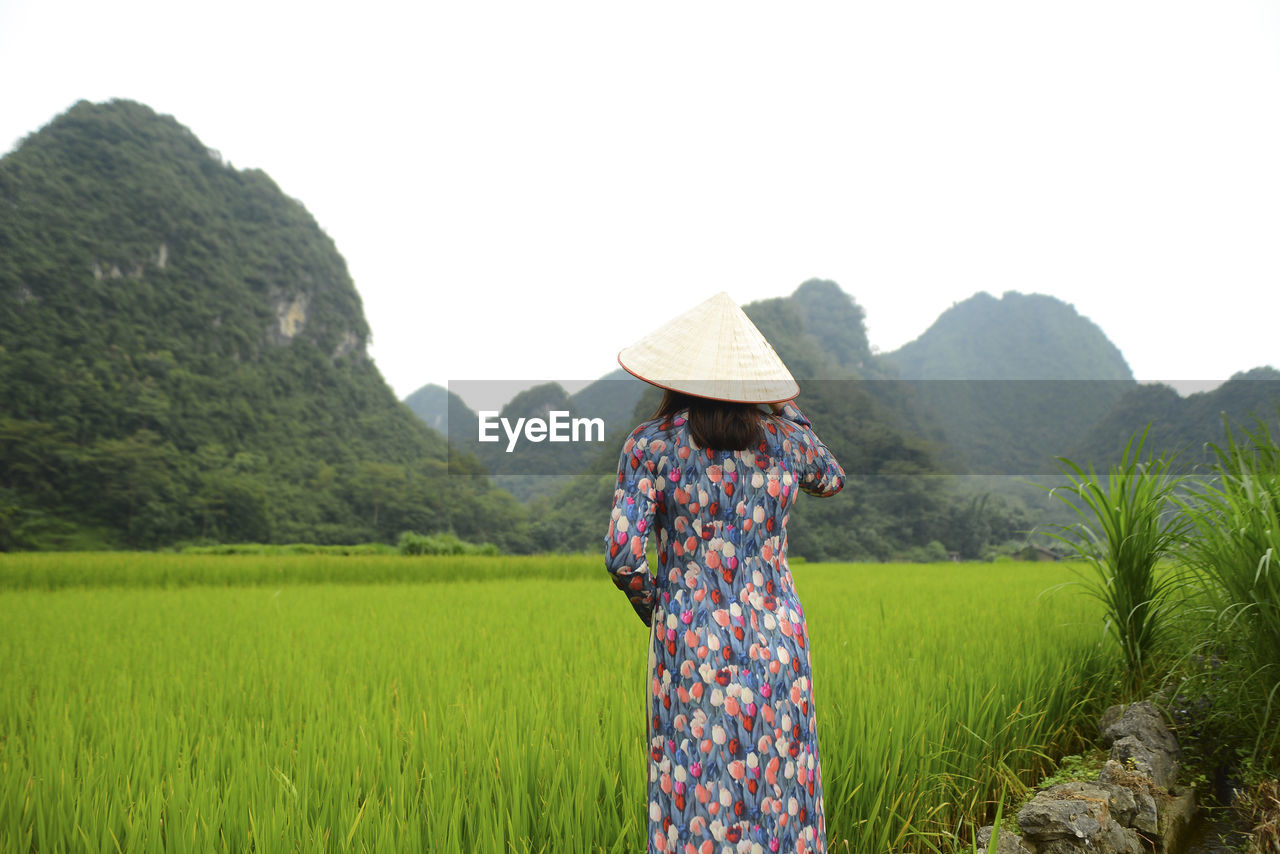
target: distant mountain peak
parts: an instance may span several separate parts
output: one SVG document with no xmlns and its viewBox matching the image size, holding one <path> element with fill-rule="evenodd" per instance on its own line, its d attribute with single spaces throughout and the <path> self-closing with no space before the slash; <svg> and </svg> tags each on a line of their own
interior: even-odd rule
<svg viewBox="0 0 1280 854">
<path fill-rule="evenodd" d="M 4 160 L 0 199 L 23 207 L 29 220 L 45 223 L 46 235 L 56 239 L 74 224 L 76 239 L 50 245 L 62 271 L 59 276 L 29 275 L 16 287 L 16 296 L 29 302 L 58 301 L 52 290 L 69 288 L 72 281 L 91 276 L 97 296 L 88 303 L 111 301 L 112 289 L 135 296 L 151 294 L 157 320 L 173 320 L 162 304 L 175 281 L 202 282 L 206 297 L 187 301 L 192 315 L 181 319 L 188 334 L 219 339 L 240 361 L 258 359 L 298 338 L 310 339 L 333 360 L 349 357 L 367 359 L 368 325 L 344 260 L 301 202 L 286 196 L 266 173 L 256 169 L 236 170 L 173 118 L 134 101 L 118 99 L 99 104 L 81 100 L 40 130 L 24 138 Z M 18 239 L 17 260 L 36 243 Z M 43 179 L 56 174 L 63 177 L 52 184 Z M 41 186 L 39 198 L 27 191 Z M 230 330 L 255 334 L 232 336 Z"/>
<path fill-rule="evenodd" d="M 1079 314 L 1072 305 L 1050 295 L 1007 291 L 998 298 L 983 290 L 945 310 L 920 337 L 883 357 L 897 365 L 904 379 L 968 379 L 1133 380 L 1132 373 L 1122 354 L 1096 324 Z"/>
</svg>

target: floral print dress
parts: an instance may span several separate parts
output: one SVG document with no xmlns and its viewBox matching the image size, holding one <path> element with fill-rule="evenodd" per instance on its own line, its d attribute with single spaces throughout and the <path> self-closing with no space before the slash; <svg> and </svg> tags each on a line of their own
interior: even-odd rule
<svg viewBox="0 0 1280 854">
<path fill-rule="evenodd" d="M 795 405 L 787 404 L 778 416 L 764 421 L 764 438 L 756 448 L 728 453 L 696 447 L 689 436 L 684 413 L 643 423 L 632 432 L 622 450 L 606 547 L 608 571 L 651 631 L 649 645 L 648 752 L 648 843 L 650 852 L 825 852 L 825 822 L 807 628 L 786 558 L 788 512 L 799 491 L 826 497 L 843 488 L 844 472 Z M 659 568 L 652 575 L 645 554 L 646 539 L 656 529 Z"/>
</svg>

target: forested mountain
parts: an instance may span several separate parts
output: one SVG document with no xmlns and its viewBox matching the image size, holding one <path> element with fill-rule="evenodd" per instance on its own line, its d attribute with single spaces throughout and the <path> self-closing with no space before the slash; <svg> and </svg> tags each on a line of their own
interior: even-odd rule
<svg viewBox="0 0 1280 854">
<path fill-rule="evenodd" d="M 883 357 L 941 423 L 944 458 L 956 470 L 980 474 L 1039 474 L 1055 471 L 1054 457 L 1061 454 L 1107 413 L 1113 404 L 1136 383 L 1122 354 L 1098 327 L 1067 304 L 1050 296 L 1007 292 L 999 299 L 982 292 L 946 310 L 918 339 Z"/>
<path fill-rule="evenodd" d="M 919 338 L 884 356 L 898 367 L 904 378 L 963 380 L 1078 380 L 1083 379 L 1132 381 L 1132 374 L 1120 351 L 1093 322 L 1079 315 L 1074 307 L 1054 297 L 1041 294 L 1024 294 L 1010 291 L 997 298 L 983 291 L 945 310 Z"/>
<path fill-rule="evenodd" d="M 648 386 L 643 382 L 622 369 L 618 368 L 571 395 L 576 410 L 583 414 L 601 417 L 610 428 L 613 433 L 616 425 L 621 426 L 631 421 L 635 413 L 635 408 Z"/>
<path fill-rule="evenodd" d="M 1233 430 L 1255 427 L 1255 418 L 1267 422 L 1275 431 L 1280 410 L 1280 372 L 1268 366 L 1237 373 L 1216 389 L 1182 397 L 1170 386 L 1158 384 L 1137 385 L 1126 392 L 1103 418 L 1072 445 L 1066 455 L 1071 459 L 1087 461 L 1100 470 L 1117 461 L 1130 437 L 1148 428 L 1144 448 L 1147 452 L 1177 454 L 1178 469 L 1185 471 L 1204 470 L 1215 459 L 1208 443 L 1221 444 L 1225 438 L 1223 419 L 1227 419 Z"/>
<path fill-rule="evenodd" d="M 0 548 L 158 546 L 190 541 L 359 542 L 446 530 L 511 551 L 595 549 L 603 536 L 621 437 L 656 407 L 657 390 L 619 371 L 570 396 L 554 382 L 528 390 L 506 404 L 503 417 L 540 417 L 555 409 L 607 420 L 607 440 L 590 446 L 537 447 L 516 457 L 495 446 L 451 447 L 439 430 L 474 436 L 477 416 L 445 389 L 423 388 L 399 404 L 365 352 L 369 331 L 345 262 L 306 210 L 258 170 L 235 170 L 173 119 L 134 102 L 78 103 L 0 161 Z M 862 308 L 833 282 L 811 279 L 791 295 L 744 306 L 802 384 L 800 403 L 851 475 L 844 493 L 831 500 L 798 502 L 791 531 L 792 552 L 813 559 L 982 554 L 1031 526 L 1020 502 L 959 487 L 946 473 L 1048 471 L 1056 453 L 1105 464 L 1133 431 L 1152 421 L 1152 448 L 1197 447 L 1220 436 L 1220 413 L 1274 415 L 1276 371 L 1252 371 L 1207 394 L 1182 399 L 1166 388 L 1135 385 L 1121 355 L 1094 325 L 1051 296 L 980 294 L 946 312 L 917 340 L 885 358 L 871 353 Z M 520 489 L 527 506 L 493 483 Z"/>
<path fill-rule="evenodd" d="M 446 443 L 398 402 L 365 352 L 369 331 L 344 260 L 301 203 L 288 197 L 260 170 L 234 170 L 178 122 L 131 101 L 78 103 L 0 161 L 0 548 L 52 546 L 155 546 L 193 539 L 340 542 L 391 539 L 406 528 L 426 533 L 444 530 L 518 550 L 527 544 L 522 507 L 482 479 L 446 478 Z"/>
<path fill-rule="evenodd" d="M 420 388 L 404 399 L 404 403 L 427 425 L 444 436 L 449 436 L 451 429 L 467 434 L 474 434 L 476 429 L 477 416 L 458 395 L 441 386 L 430 384 Z"/>
</svg>

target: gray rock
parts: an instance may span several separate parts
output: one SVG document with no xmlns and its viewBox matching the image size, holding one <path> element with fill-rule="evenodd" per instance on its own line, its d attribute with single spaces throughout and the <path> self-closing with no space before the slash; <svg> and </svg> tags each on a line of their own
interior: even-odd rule
<svg viewBox="0 0 1280 854">
<path fill-rule="evenodd" d="M 1131 825 L 1134 829 L 1150 835 L 1158 833 L 1158 809 L 1156 799 L 1150 791 L 1134 794 L 1138 804 L 1138 811 Z"/>
<path fill-rule="evenodd" d="M 1101 839 L 1096 850 L 1103 852 L 1111 851 L 1117 854 L 1146 854 L 1147 850 L 1141 838 L 1135 830 L 1129 827 L 1125 827 L 1116 822 L 1112 822 L 1103 830 Z"/>
<path fill-rule="evenodd" d="M 1051 794 L 1056 797 L 1070 797 L 1082 800 L 1105 803 L 1106 807 L 1104 815 L 1112 821 L 1126 827 L 1132 826 L 1132 822 L 1138 811 L 1137 803 L 1133 792 L 1126 787 L 1105 782 L 1092 782 L 1076 781 L 1058 785 L 1046 790 L 1046 794 Z"/>
<path fill-rule="evenodd" d="M 1099 734 L 1105 738 L 1105 734 L 1108 728 L 1118 722 L 1122 715 L 1126 707 L 1125 705 L 1114 705 L 1107 708 L 1100 719 L 1099 724 Z"/>
<path fill-rule="evenodd" d="M 1159 708 L 1148 700 L 1124 706 L 1117 717 L 1114 706 L 1103 716 L 1102 739 L 1111 746 L 1110 757 L 1130 769 L 1149 778 L 1159 786 L 1167 788 L 1176 781 L 1181 753 L 1178 743 Z"/>
<path fill-rule="evenodd" d="M 1136 774 L 1117 761 L 1108 759 L 1098 777 L 1100 783 L 1124 787 L 1132 794 L 1135 804 L 1135 813 L 1131 820 L 1123 822 L 1129 826 L 1149 835 L 1156 835 L 1158 815 L 1156 799 L 1153 790 L 1154 782 L 1148 777 Z"/>
<path fill-rule="evenodd" d="M 1043 852 L 1043 847 L 1038 843 L 1061 839 L 1083 840 L 1096 835 L 1107 818 L 1106 814 L 1107 808 L 1105 800 L 1093 801 L 1076 799 L 1052 793 L 1055 788 L 1038 794 L 1018 812 L 1017 821 L 1025 836 L 1037 844 L 1037 848 Z"/>
<path fill-rule="evenodd" d="M 1121 707 L 1111 707 L 1104 713 L 1101 730 L 1103 742 L 1109 745 L 1123 738 L 1132 737 L 1151 750 L 1162 750 L 1180 758 L 1180 749 L 1176 739 L 1166 723 L 1163 713 L 1151 701 L 1142 701 Z M 1120 712 L 1117 718 L 1113 711 L 1118 708 Z"/>
<path fill-rule="evenodd" d="M 1033 850 L 1027 846 L 1021 836 L 1004 828 L 999 834 L 994 854 L 1034 854 Z M 993 832 L 993 826 L 986 826 L 978 830 L 977 837 L 977 854 L 987 854 Z"/>
<path fill-rule="evenodd" d="M 1066 838 L 1047 841 L 1037 849 L 1037 854 L 1150 854 L 1149 850 L 1143 846 L 1141 839 L 1135 831 L 1113 822 L 1095 836 L 1083 840 Z"/>
<path fill-rule="evenodd" d="M 1140 775 L 1149 778 L 1157 785 L 1167 789 L 1176 782 L 1179 766 L 1177 757 L 1178 753 L 1159 748 L 1154 748 L 1134 736 L 1125 736 L 1116 740 L 1111 747 L 1110 758 Z"/>
<path fill-rule="evenodd" d="M 1018 822 L 1027 839 L 1038 854 L 1146 854 L 1143 840 L 1129 824 L 1139 818 L 1140 808 L 1136 793 L 1128 787 L 1112 783 L 1076 781 L 1054 786 L 1039 793 L 1018 814 Z"/>
</svg>

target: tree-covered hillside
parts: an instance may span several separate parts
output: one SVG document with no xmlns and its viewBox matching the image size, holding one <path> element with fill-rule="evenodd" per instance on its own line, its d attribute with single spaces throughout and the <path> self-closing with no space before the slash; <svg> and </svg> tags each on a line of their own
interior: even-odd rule
<svg viewBox="0 0 1280 854">
<path fill-rule="evenodd" d="M 953 468 L 977 474 L 1040 474 L 1054 471 L 1054 457 L 1065 452 L 1080 436 L 1105 415 L 1115 401 L 1135 383 L 1122 354 L 1097 326 L 1077 313 L 1073 307 L 1050 296 L 1009 292 L 999 299 L 982 292 L 946 310 L 918 339 L 885 356 L 942 426 L 945 458 Z"/>
<path fill-rule="evenodd" d="M 439 385 L 429 384 L 419 388 L 404 399 L 405 405 L 427 425 L 443 436 L 449 437 L 451 429 L 471 436 L 476 431 L 477 417 L 458 395 Z"/>
<path fill-rule="evenodd" d="M 1280 372 L 1271 367 L 1261 367 L 1237 374 L 1215 389 L 1182 397 L 1170 386 L 1159 384 L 1136 385 L 1124 394 L 1104 417 L 1077 440 L 1067 453 L 1072 460 L 1086 460 L 1101 470 L 1118 461 L 1126 444 L 1135 433 L 1147 430 L 1144 448 L 1149 452 L 1177 454 L 1176 468 L 1185 471 L 1207 471 L 1215 457 L 1208 444 L 1222 444 L 1225 438 L 1224 417 L 1234 430 L 1254 427 L 1256 418 L 1268 423 L 1275 429 L 1280 411 Z"/>
<path fill-rule="evenodd" d="M 636 406 L 648 385 L 620 368 L 609 373 L 587 386 L 572 394 L 571 398 L 577 411 L 585 415 L 602 418 L 612 431 L 612 425 L 621 425 L 631 420 Z"/>
<path fill-rule="evenodd" d="M 260 170 L 234 170 L 176 121 L 135 102 L 115 101 L 104 104 L 78 103 L 0 160 L 0 491 L 0 548 L 97 545 L 155 546 L 191 539 L 346 542 L 392 538 L 406 528 L 425 533 L 444 530 L 518 549 L 524 544 L 523 512 L 509 496 L 479 479 L 446 479 L 446 443 L 398 403 L 364 350 L 370 332 L 344 260 L 301 203 L 288 197 Z"/>
</svg>

